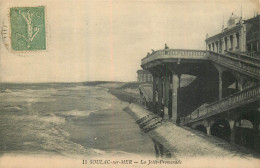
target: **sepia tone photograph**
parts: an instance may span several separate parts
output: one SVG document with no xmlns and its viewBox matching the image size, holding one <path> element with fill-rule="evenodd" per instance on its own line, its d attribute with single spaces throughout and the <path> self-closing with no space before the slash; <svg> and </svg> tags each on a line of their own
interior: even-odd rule
<svg viewBox="0 0 260 168">
<path fill-rule="evenodd" d="M 168 167 L 173 168 L 255 168 L 260 167 L 260 0 L 254 0 L 47 0 L 0 0 L 0 168 L 141 168 L 145 167 L 156 168 Z"/>
</svg>

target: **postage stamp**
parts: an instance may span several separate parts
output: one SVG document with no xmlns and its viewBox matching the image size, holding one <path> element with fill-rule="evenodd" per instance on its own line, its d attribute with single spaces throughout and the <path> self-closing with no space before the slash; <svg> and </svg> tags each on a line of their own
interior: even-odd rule
<svg viewBox="0 0 260 168">
<path fill-rule="evenodd" d="M 11 46 L 12 50 L 17 51 L 27 51 L 42 50 L 46 50 L 46 41 L 45 20 L 45 7 L 43 6 L 39 6 L 37 7 L 20 7 L 10 8 L 10 12 L 11 32 Z"/>
</svg>

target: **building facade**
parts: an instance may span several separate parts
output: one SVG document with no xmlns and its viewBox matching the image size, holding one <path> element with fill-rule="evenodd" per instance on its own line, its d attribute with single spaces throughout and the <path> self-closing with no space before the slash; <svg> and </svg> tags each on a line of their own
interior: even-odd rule
<svg viewBox="0 0 260 168">
<path fill-rule="evenodd" d="M 260 15 L 256 15 L 258 16 L 252 18 L 245 21 L 247 33 L 246 34 L 246 48 L 248 53 L 252 55 L 260 55 Z"/>
<path fill-rule="evenodd" d="M 148 83 L 153 81 L 153 79 L 152 75 L 149 71 L 145 70 L 138 70 L 137 73 L 138 74 L 137 81 L 140 82 L 148 82 Z"/>
<path fill-rule="evenodd" d="M 224 54 L 226 50 L 227 51 L 236 52 L 247 54 L 250 55 L 254 54 L 255 55 L 259 55 L 260 49 L 259 44 L 260 46 L 260 25 L 259 27 L 260 21 L 260 15 L 257 15 L 257 16 L 247 20 L 243 20 L 242 17 L 238 17 L 236 16 L 232 13 L 228 21 L 227 26 L 226 28 L 222 27 L 222 32 L 218 34 L 206 38 L 206 50 Z"/>
<path fill-rule="evenodd" d="M 227 27 L 226 28 L 222 27 L 222 32 L 213 36 L 209 37 L 207 37 L 206 42 L 206 49 L 210 51 L 213 51 L 219 53 L 225 53 L 225 51 L 241 52 L 245 52 L 246 50 L 246 26 L 243 21 L 241 17 L 240 18 L 232 14 L 228 21 Z"/>
</svg>

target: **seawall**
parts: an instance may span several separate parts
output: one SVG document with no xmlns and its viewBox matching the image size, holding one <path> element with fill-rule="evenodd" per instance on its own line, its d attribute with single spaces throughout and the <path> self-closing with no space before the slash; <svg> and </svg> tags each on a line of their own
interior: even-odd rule
<svg viewBox="0 0 260 168">
<path fill-rule="evenodd" d="M 188 127 L 181 127 L 174 124 L 169 121 L 160 121 L 158 117 L 149 111 L 136 104 L 131 104 L 123 110 L 128 113 L 136 120 L 140 127 L 142 129 L 154 140 L 158 142 L 164 146 L 170 152 L 173 157 L 182 158 L 197 157 L 230 158 L 259 158 L 258 154 L 250 150 L 240 146 L 233 144 L 231 144 L 221 139 L 215 137 L 209 136 L 201 132 L 191 129 Z"/>
</svg>

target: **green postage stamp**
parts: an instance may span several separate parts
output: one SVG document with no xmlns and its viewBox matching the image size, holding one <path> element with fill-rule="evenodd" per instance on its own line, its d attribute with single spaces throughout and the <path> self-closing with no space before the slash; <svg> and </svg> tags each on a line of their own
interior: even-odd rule
<svg viewBox="0 0 260 168">
<path fill-rule="evenodd" d="M 37 7 L 20 7 L 10 8 L 10 12 L 11 32 L 11 46 L 14 51 L 27 51 L 42 50 L 46 50 L 46 42 L 45 21 L 45 8 L 44 6 L 41 6 Z"/>
</svg>

